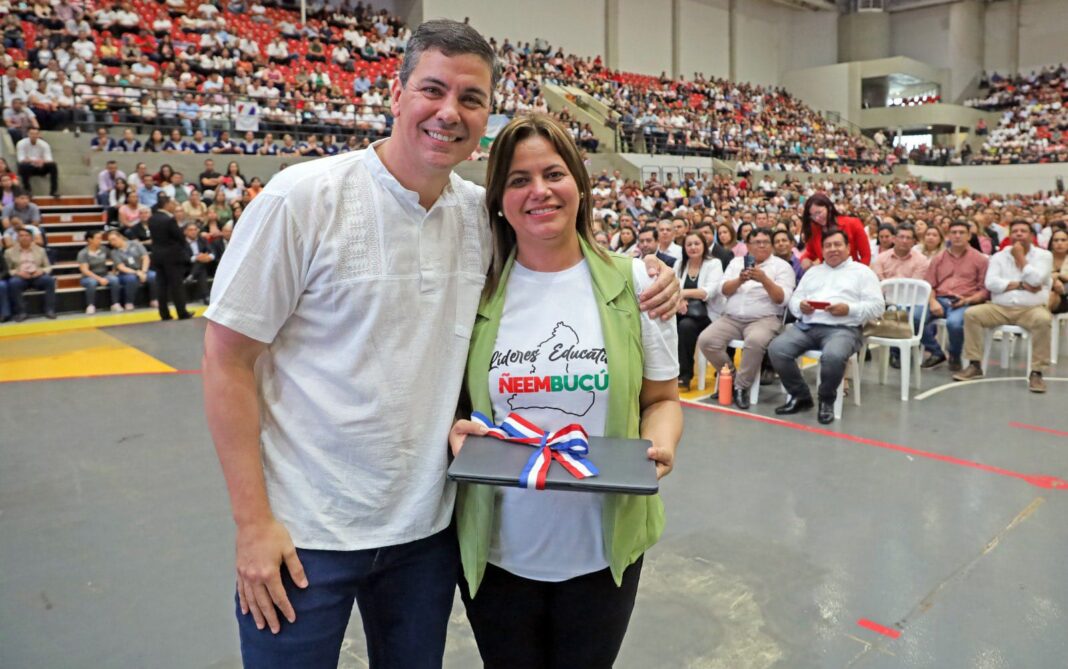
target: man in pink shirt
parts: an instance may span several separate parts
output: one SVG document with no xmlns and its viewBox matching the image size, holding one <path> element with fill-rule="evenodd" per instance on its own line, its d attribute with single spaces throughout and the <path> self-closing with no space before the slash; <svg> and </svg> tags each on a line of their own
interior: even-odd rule
<svg viewBox="0 0 1068 669">
<path fill-rule="evenodd" d="M 951 372 L 961 371 L 960 361 L 964 339 L 964 315 L 968 307 L 989 300 L 989 293 L 984 285 L 989 259 L 969 245 L 971 234 L 966 222 L 958 220 L 950 224 L 948 234 L 949 246 L 930 261 L 925 278 L 933 288 L 929 305 L 930 316 L 922 338 L 922 345 L 931 355 L 921 366 L 926 369 L 935 367 L 946 361 L 946 356 L 936 340 L 936 328 L 932 321 L 939 318 L 945 318 L 949 341 L 949 367 Z"/>
<path fill-rule="evenodd" d="M 902 223 L 897 229 L 892 248 L 879 254 L 871 265 L 880 281 L 893 278 L 925 279 L 930 260 L 915 248 L 916 240 L 915 229 L 909 223 Z"/>
</svg>

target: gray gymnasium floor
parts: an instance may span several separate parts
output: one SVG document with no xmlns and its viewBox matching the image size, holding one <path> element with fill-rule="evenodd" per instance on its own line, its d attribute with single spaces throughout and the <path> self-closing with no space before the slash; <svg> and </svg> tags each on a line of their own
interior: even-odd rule
<svg viewBox="0 0 1068 669">
<path fill-rule="evenodd" d="M 1068 490 L 1057 487 L 1068 475 L 1068 384 L 1051 378 L 1047 396 L 1030 396 L 1021 380 L 969 383 L 901 404 L 895 377 L 882 388 L 869 369 L 859 409 L 847 400 L 844 419 L 822 430 L 811 413 L 791 422 L 768 418 L 779 398 L 771 388 L 748 416 L 709 407 L 688 408 L 677 468 L 662 487 L 669 523 L 662 541 L 647 557 L 635 614 L 617 666 L 625 669 L 815 667 L 1019 669 L 1066 666 L 1068 587 L 1062 563 L 1068 553 Z M 201 412 L 200 377 L 189 374 L 2 383 L 0 390 L 0 668 L 229 668 L 240 666 L 232 599 L 232 529 L 224 487 Z M 106 332 L 180 370 L 198 369 L 203 319 L 188 322 L 113 327 Z M 480 666 L 458 599 L 445 660 L 450 669 Z M 340 666 L 366 667 L 359 621 L 354 617 Z M 945 369 L 923 374 L 924 391 L 949 383 Z M 863 619 L 884 627 L 881 633 L 860 625 Z"/>
</svg>

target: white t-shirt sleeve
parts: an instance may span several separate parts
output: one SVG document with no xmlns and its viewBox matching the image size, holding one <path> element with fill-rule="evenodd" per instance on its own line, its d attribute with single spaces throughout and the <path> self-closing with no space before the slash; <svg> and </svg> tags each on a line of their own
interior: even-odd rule
<svg viewBox="0 0 1068 669">
<path fill-rule="evenodd" d="M 296 220 L 290 217 L 286 198 L 265 192 L 256 198 L 244 212 L 218 268 L 211 293 L 211 303 L 205 315 L 210 320 L 261 342 L 270 343 L 295 309 L 304 290 L 307 272 L 304 241 L 300 236 Z"/>
<path fill-rule="evenodd" d="M 643 377 L 652 381 L 664 381 L 676 378 L 679 374 L 677 331 L 675 318 L 665 321 L 658 319 L 652 320 L 647 313 L 642 313 L 641 318 L 642 341 L 644 352 L 644 362 Z M 636 295 L 638 295 L 655 281 L 648 276 L 644 262 L 635 258 L 632 263 L 632 274 Z"/>
</svg>

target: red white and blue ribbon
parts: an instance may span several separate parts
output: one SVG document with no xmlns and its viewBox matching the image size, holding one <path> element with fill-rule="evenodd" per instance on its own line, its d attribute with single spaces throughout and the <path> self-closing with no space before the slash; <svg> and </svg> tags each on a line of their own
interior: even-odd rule
<svg viewBox="0 0 1068 669">
<path fill-rule="evenodd" d="M 473 412 L 472 420 L 488 427 L 487 435 L 505 441 L 531 446 L 537 449 L 524 466 L 519 479 L 519 487 L 544 490 L 547 475 L 553 459 L 557 461 L 575 478 L 582 479 L 599 475 L 598 469 L 585 457 L 589 451 L 589 438 L 582 425 L 570 424 L 550 434 L 515 413 L 509 414 L 501 425 L 494 425 L 489 418 L 478 412 Z"/>
</svg>

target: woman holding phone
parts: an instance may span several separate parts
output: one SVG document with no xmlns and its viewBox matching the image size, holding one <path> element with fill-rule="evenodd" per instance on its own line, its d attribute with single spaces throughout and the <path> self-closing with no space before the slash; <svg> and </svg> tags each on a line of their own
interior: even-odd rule
<svg viewBox="0 0 1068 669">
<path fill-rule="evenodd" d="M 639 312 L 636 296 L 649 281 L 643 261 L 606 252 L 592 243 L 591 196 L 587 173 L 573 138 L 550 117 L 537 114 L 516 117 L 498 134 L 489 157 L 486 200 L 494 239 L 494 255 L 472 335 L 464 387 L 472 408 L 500 423 L 513 411 L 548 433 L 577 422 L 592 436 L 650 439 L 658 478 L 671 471 L 683 421 L 676 388 L 678 369 L 675 323 L 651 320 Z M 489 668 L 611 667 L 622 643 L 633 607 L 644 552 L 658 540 L 665 521 L 659 495 L 642 496 L 460 484 L 457 499 L 457 527 L 463 564 L 461 592 L 484 665 Z M 562 380 L 535 392 L 511 393 L 509 379 L 532 377 Z M 449 437 L 454 453 L 462 446 L 462 438 Z"/>
</svg>

